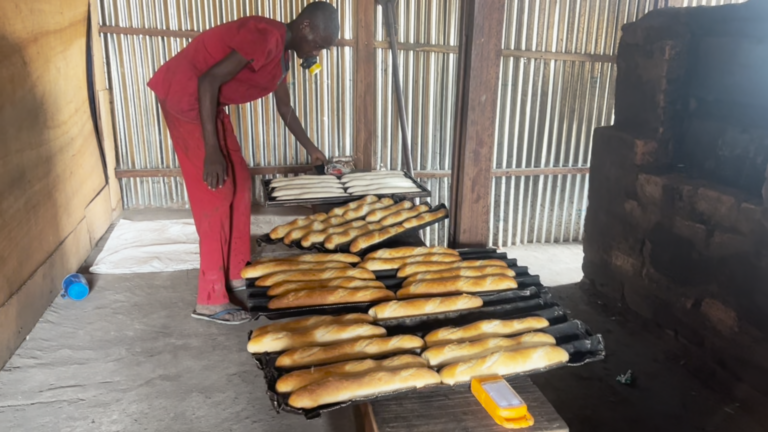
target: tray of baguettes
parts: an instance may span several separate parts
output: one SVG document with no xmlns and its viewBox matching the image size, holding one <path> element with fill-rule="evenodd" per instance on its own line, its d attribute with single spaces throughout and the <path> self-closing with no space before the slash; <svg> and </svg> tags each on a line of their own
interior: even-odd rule
<svg viewBox="0 0 768 432">
<path fill-rule="evenodd" d="M 408 200 L 399 201 L 397 197 L 386 197 L 382 198 L 372 195 L 368 195 L 342 206 L 333 209 L 327 213 L 317 213 L 306 217 L 298 218 L 288 223 L 275 227 L 270 232 L 257 237 L 257 244 L 261 245 L 265 244 L 269 245 L 281 243 L 287 246 L 307 250 L 313 250 L 323 252 L 349 252 L 354 254 L 363 255 L 370 251 L 383 247 L 388 243 L 396 242 L 398 238 L 419 231 L 448 219 L 448 210 L 444 203 L 433 207 L 428 202 L 417 205 Z"/>
<path fill-rule="evenodd" d="M 363 196 L 371 195 L 379 197 L 397 196 L 406 199 L 430 197 L 432 193 L 411 175 L 403 171 L 389 170 L 379 171 L 359 171 L 339 176 L 327 174 L 323 175 L 307 175 L 260 180 L 260 190 L 257 196 L 259 203 L 267 207 L 303 205 L 313 205 L 345 203 L 356 200 Z"/>
<path fill-rule="evenodd" d="M 337 314 L 365 312 L 378 303 L 435 295 L 474 294 L 488 306 L 543 297 L 539 277 L 528 273 L 527 267 L 518 266 L 516 259 L 508 259 L 506 253 L 470 250 L 459 251 L 442 247 L 401 247 L 374 251 L 363 257 L 346 253 L 316 253 L 280 258 L 266 258 L 258 260 L 244 268 L 241 274 L 247 282 L 247 300 L 249 308 L 254 317 L 264 316 L 268 319 L 280 319 L 319 314 Z"/>
<path fill-rule="evenodd" d="M 275 409 L 312 418 L 341 407 L 414 391 L 432 392 L 467 391 L 471 378 L 496 374 L 508 378 L 542 372 L 564 366 L 578 366 L 604 358 L 605 346 L 602 337 L 594 334 L 583 322 L 569 319 L 565 311 L 548 297 L 487 307 L 476 296 L 464 294 L 456 296 L 421 298 L 409 304 L 386 304 L 373 308 L 367 313 L 310 316 L 272 324 L 255 330 L 250 334 L 247 348 L 264 374 L 268 395 Z M 435 314 L 429 305 L 443 303 L 443 311 Z"/>
</svg>

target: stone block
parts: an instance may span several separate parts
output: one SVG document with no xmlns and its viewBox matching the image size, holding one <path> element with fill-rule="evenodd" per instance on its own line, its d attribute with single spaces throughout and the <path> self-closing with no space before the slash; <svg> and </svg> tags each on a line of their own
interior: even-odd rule
<svg viewBox="0 0 768 432">
<path fill-rule="evenodd" d="M 762 227 L 762 208 L 750 203 L 742 203 L 739 209 L 738 218 L 735 226 L 742 234 L 752 234 L 761 229 Z"/>
<path fill-rule="evenodd" d="M 731 226 L 735 225 L 738 219 L 738 212 L 740 204 L 735 197 L 724 192 L 715 190 L 710 188 L 703 187 L 698 190 L 694 204 L 695 208 L 705 219 L 708 222 L 719 224 L 723 226 Z"/>
<path fill-rule="evenodd" d="M 645 205 L 656 206 L 660 206 L 661 204 L 663 193 L 663 188 L 664 182 L 659 176 L 642 173 L 638 175 L 637 184 L 637 193 L 639 201 Z"/>
<path fill-rule="evenodd" d="M 655 311 L 653 295 L 645 284 L 641 281 L 633 280 L 625 283 L 623 292 L 625 301 L 628 307 L 645 318 L 651 320 L 655 319 Z"/>
<path fill-rule="evenodd" d="M 708 253 L 710 256 L 719 257 L 744 253 L 750 251 L 752 248 L 752 243 L 747 237 L 722 231 L 716 231 L 710 240 L 709 244 Z"/>
<path fill-rule="evenodd" d="M 721 333 L 725 335 L 730 335 L 738 332 L 739 326 L 738 317 L 735 311 L 725 306 L 718 301 L 708 298 L 701 303 L 701 313 L 705 316 L 709 323 Z"/>
<path fill-rule="evenodd" d="M 626 276 L 633 276 L 638 277 L 642 268 L 642 258 L 639 256 L 631 256 L 618 250 L 613 250 L 611 253 L 611 264 L 613 269 L 619 274 Z"/>
<path fill-rule="evenodd" d="M 707 239 L 707 228 L 700 224 L 695 223 L 691 221 L 683 219 L 679 217 L 675 217 L 673 224 L 673 231 L 677 234 L 691 241 L 695 246 L 701 250 L 706 249 Z"/>
</svg>

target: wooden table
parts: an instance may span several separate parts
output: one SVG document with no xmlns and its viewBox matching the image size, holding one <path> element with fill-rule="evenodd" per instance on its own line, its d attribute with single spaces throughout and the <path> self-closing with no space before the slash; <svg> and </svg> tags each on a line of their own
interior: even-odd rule
<svg viewBox="0 0 768 432">
<path fill-rule="evenodd" d="M 491 432 L 510 431 L 496 424 L 468 389 L 457 390 L 451 391 L 416 391 L 409 394 L 355 406 L 355 419 L 357 430 L 363 432 Z M 533 426 L 520 430 L 526 432 L 568 432 L 569 428 L 536 386 L 526 376 L 512 380 L 511 385 L 527 404 L 535 422 Z"/>
</svg>

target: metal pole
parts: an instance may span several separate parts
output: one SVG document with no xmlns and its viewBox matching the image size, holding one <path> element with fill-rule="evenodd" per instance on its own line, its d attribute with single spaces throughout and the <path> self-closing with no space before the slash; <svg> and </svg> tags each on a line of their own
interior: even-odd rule
<svg viewBox="0 0 768 432">
<path fill-rule="evenodd" d="M 395 0 L 376 0 L 382 5 L 384 13 L 384 19 L 390 42 L 391 50 L 392 54 L 394 89 L 397 98 L 398 106 L 399 120 L 402 137 L 402 146 L 401 150 L 403 163 L 406 172 L 413 176 L 413 168 L 410 141 L 409 125 L 406 116 L 400 76 L 397 37 L 395 26 L 395 9 L 394 11 Z"/>
</svg>

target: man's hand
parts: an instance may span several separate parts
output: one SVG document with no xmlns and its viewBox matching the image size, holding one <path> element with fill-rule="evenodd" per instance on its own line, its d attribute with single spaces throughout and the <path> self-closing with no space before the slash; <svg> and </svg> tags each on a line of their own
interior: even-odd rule
<svg viewBox="0 0 768 432">
<path fill-rule="evenodd" d="M 328 161 L 327 157 L 324 155 L 322 151 L 315 147 L 312 151 L 309 152 L 310 157 L 311 155 L 312 161 L 312 165 L 321 165 L 319 164 L 325 165 Z"/>
<path fill-rule="evenodd" d="M 208 185 L 211 190 L 215 190 L 221 187 L 225 184 L 227 177 L 227 164 L 223 155 L 219 149 L 214 150 L 207 150 L 204 161 L 203 180 Z"/>
</svg>

